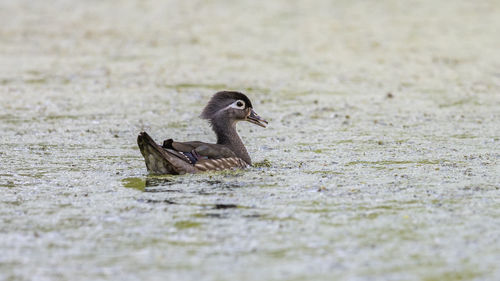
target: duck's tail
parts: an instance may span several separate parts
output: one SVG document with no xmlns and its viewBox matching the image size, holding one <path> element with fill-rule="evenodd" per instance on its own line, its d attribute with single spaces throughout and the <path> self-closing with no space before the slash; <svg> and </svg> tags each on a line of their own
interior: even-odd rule
<svg viewBox="0 0 500 281">
<path fill-rule="evenodd" d="M 175 155 L 162 147 L 155 142 L 146 132 L 141 132 L 138 136 L 137 142 L 141 152 L 145 160 L 146 165 L 147 169 L 150 173 L 157 174 L 176 174 L 194 173 L 197 171 L 193 166 L 179 158 Z"/>
</svg>

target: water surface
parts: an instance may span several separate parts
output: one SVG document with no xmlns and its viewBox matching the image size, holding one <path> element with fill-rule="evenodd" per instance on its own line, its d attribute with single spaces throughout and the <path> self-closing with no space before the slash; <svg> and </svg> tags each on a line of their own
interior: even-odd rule
<svg viewBox="0 0 500 281">
<path fill-rule="evenodd" d="M 500 6 L 494 0 L 478 4 L 465 1 L 374 1 L 267 1 L 112 1 L 36 3 L 29 1 L 1 2 L 0 7 L 0 232 L 0 280 L 194 280 L 500 280 L 500 164 L 500 35 Z M 238 124 L 240 132 L 257 167 L 247 170 L 172 177 L 149 177 L 135 140 L 138 132 L 145 129 L 158 141 L 171 137 L 180 140 L 215 141 L 208 125 L 197 117 L 213 92 L 228 89 L 243 91 L 252 99 L 256 111 L 271 124 L 265 129 L 249 124 Z"/>
</svg>

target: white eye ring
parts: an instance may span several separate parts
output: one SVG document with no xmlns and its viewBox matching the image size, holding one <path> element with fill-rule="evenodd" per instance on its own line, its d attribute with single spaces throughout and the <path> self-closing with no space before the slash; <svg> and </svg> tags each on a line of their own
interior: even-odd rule
<svg viewBox="0 0 500 281">
<path fill-rule="evenodd" d="M 238 100 L 236 101 L 230 105 L 231 108 L 242 109 L 246 108 L 245 107 L 245 102 L 241 100 Z"/>
</svg>

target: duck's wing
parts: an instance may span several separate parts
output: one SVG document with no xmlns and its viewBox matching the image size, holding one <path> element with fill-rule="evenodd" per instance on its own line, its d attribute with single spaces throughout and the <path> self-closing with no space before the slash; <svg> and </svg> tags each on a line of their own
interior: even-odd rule
<svg viewBox="0 0 500 281">
<path fill-rule="evenodd" d="M 144 157 L 146 165 L 148 171 L 155 174 L 175 174 L 196 173 L 197 169 L 185 159 L 182 155 L 177 152 L 165 149 L 159 145 L 145 132 L 141 132 L 139 135 L 137 140 L 141 153 Z"/>
<path fill-rule="evenodd" d="M 163 147 L 168 150 L 173 150 L 185 156 L 191 164 L 193 164 L 196 169 L 200 171 L 219 170 L 238 168 L 244 168 L 249 167 L 247 163 L 236 155 L 231 149 L 226 146 L 218 144 L 211 144 L 198 141 L 184 142 L 176 142 L 171 139 L 164 140 Z"/>
<path fill-rule="evenodd" d="M 182 142 L 176 142 L 171 139 L 163 141 L 163 147 L 167 149 L 172 149 L 180 152 L 189 153 L 194 153 L 204 158 L 213 159 L 217 159 L 233 157 L 237 157 L 235 153 L 231 149 L 224 145 L 206 143 L 198 141 Z"/>
</svg>

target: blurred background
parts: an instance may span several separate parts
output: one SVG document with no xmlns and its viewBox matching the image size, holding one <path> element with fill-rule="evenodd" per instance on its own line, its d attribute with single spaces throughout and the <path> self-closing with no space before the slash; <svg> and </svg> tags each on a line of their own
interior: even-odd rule
<svg viewBox="0 0 500 281">
<path fill-rule="evenodd" d="M 500 129 L 500 3 L 496 1 L 211 1 L 19 1 L 0 1 L 0 220 L 0 279 L 5 280 L 193 280 L 499 280 L 500 236 Z M 256 166 L 248 171 L 160 178 L 148 176 L 135 140 L 138 132 L 145 129 L 158 141 L 165 139 L 215 141 L 209 126 L 197 117 L 210 95 L 221 90 L 240 90 L 251 98 L 256 111 L 271 124 L 266 130 L 242 124 L 238 127 Z"/>
</svg>

